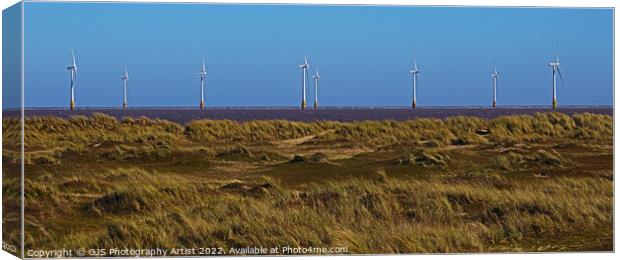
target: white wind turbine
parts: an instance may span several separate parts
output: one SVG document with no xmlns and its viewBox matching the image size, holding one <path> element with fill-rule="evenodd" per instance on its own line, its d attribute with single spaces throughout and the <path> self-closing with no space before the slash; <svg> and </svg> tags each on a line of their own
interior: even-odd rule
<svg viewBox="0 0 620 260">
<path fill-rule="evenodd" d="M 207 73 L 205 64 L 204 53 L 202 56 L 202 65 L 201 70 L 197 73 L 200 77 L 200 83 L 201 81 L 200 88 L 200 109 L 204 109 L 204 90 L 206 83 L 206 79 Z"/>
<path fill-rule="evenodd" d="M 314 82 L 314 91 L 315 89 L 314 98 L 314 109 L 318 109 L 318 89 L 319 85 L 320 77 L 318 69 L 317 68 L 315 75 L 313 76 Z"/>
<path fill-rule="evenodd" d="M 548 64 L 552 69 L 552 107 L 553 109 L 557 108 L 557 83 L 556 74 L 559 75 L 562 85 L 564 85 L 564 81 L 561 72 L 560 68 L 559 55 L 559 47 L 556 53 L 556 59 Z"/>
<path fill-rule="evenodd" d="M 127 93 L 128 81 L 129 77 L 127 67 L 125 67 L 125 71 L 124 74 L 121 78 L 121 79 L 123 82 L 123 99 L 122 108 L 125 109 L 127 108 Z"/>
<path fill-rule="evenodd" d="M 492 80 L 493 84 L 493 96 L 492 107 L 496 107 L 496 102 L 497 84 L 499 76 L 499 74 L 497 68 L 494 68 L 494 70 L 491 75 Z"/>
<path fill-rule="evenodd" d="M 77 72 L 78 68 L 76 64 L 76 60 L 74 51 L 71 48 L 72 58 L 72 65 L 66 68 L 70 71 L 71 78 L 70 85 L 70 110 L 74 110 L 75 106 L 74 96 L 75 90 L 74 92 L 76 82 L 77 80 Z"/>
<path fill-rule="evenodd" d="M 413 86 L 412 106 L 413 109 L 415 109 L 417 105 L 416 94 L 417 96 L 417 89 L 418 75 L 420 71 L 417 65 L 417 63 L 414 59 L 414 67 L 413 69 L 409 71 L 412 76 Z"/>
<path fill-rule="evenodd" d="M 304 56 L 304 63 L 300 65 L 299 66 L 299 67 L 302 71 L 302 98 L 301 109 L 304 110 L 306 109 L 306 88 L 308 79 L 308 70 L 310 66 L 308 63 L 308 60 L 306 56 Z"/>
</svg>

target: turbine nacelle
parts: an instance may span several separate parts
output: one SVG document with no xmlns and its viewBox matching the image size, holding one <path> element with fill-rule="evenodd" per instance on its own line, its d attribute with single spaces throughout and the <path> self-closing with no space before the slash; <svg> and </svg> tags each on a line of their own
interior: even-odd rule
<svg viewBox="0 0 620 260">
<path fill-rule="evenodd" d="M 556 60 L 549 63 L 549 66 L 554 67 L 558 67 L 560 66 L 559 57 L 556 57 Z"/>
<path fill-rule="evenodd" d="M 205 66 L 203 62 L 203 66 L 202 69 L 196 74 L 198 75 L 202 78 L 206 77 L 207 75 L 206 67 Z"/>
<path fill-rule="evenodd" d="M 202 54 L 202 65 L 201 70 L 196 74 L 198 75 L 202 78 L 201 79 L 206 77 L 207 76 L 207 72 L 205 62 L 204 54 Z"/>
<path fill-rule="evenodd" d="M 304 58 L 304 63 L 299 65 L 299 68 L 302 69 L 309 68 L 310 66 L 308 62 L 308 60 L 306 56 Z"/>
<path fill-rule="evenodd" d="M 77 71 L 78 68 L 76 64 L 75 54 L 73 50 L 74 49 L 71 49 L 72 57 L 72 66 L 67 67 L 67 70 L 70 70 Z"/>
<path fill-rule="evenodd" d="M 125 70 L 124 75 L 120 78 L 123 80 L 125 80 L 129 79 L 129 75 L 128 74 L 127 68 L 125 68 Z"/>
<path fill-rule="evenodd" d="M 418 62 L 414 61 L 414 68 L 408 72 L 410 72 L 410 74 L 414 75 L 419 73 L 420 71 L 417 65 L 417 63 Z"/>
</svg>

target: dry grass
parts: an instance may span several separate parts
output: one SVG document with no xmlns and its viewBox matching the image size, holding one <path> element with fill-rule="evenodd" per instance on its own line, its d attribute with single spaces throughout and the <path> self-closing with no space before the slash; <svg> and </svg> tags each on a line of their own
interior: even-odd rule
<svg viewBox="0 0 620 260">
<path fill-rule="evenodd" d="M 457 144 L 478 144 L 510 142 L 537 142 L 545 138 L 570 138 L 582 140 L 611 141 L 613 128 L 611 116 L 584 113 L 571 116 L 559 113 L 541 113 L 536 115 L 506 116 L 488 120 L 472 117 L 455 117 L 444 120 L 434 119 L 419 119 L 401 122 L 393 121 L 369 121 L 349 123 L 333 122 L 293 122 L 281 120 L 250 121 L 242 123 L 224 120 L 205 120 L 193 121 L 183 126 L 168 121 L 143 118 L 136 119 L 126 118 L 119 123 L 115 118 L 101 114 L 95 114 L 91 117 L 76 116 L 67 120 L 51 116 L 28 118 L 25 124 L 27 149 L 54 149 L 70 146 L 72 150 L 80 150 L 78 143 L 92 144 L 105 143 L 156 144 L 181 144 L 189 142 L 202 143 L 256 143 L 292 139 L 315 135 L 324 140 L 350 140 L 384 145 L 407 142 L 432 142 L 436 145 Z M 14 119 L 6 118 L 3 123 L 5 135 L 3 137 L 5 147 L 19 147 L 19 135 L 15 133 L 17 129 L 8 129 Z M 489 135 L 481 135 L 476 132 L 482 129 L 489 130 Z"/>
<path fill-rule="evenodd" d="M 97 225 L 73 230 L 47 230 L 43 219 L 33 219 L 28 228 L 27 248 L 103 248 L 122 247 L 147 248 L 158 246 L 163 248 L 213 246 L 228 248 L 262 245 L 267 247 L 290 246 L 343 246 L 356 253 L 451 252 L 482 252 L 528 237 L 540 235 L 550 236 L 557 233 L 585 231 L 607 225 L 612 222 L 612 182 L 605 179 L 582 179 L 558 178 L 534 185 L 497 179 L 490 180 L 503 185 L 490 185 L 485 182 L 469 182 L 446 185 L 440 180 L 399 180 L 390 178 L 385 172 L 378 174 L 376 179 L 352 179 L 345 183 L 335 181 L 312 185 L 300 190 L 287 189 L 273 179 L 263 178 L 226 183 L 212 182 L 188 182 L 170 173 L 149 172 L 133 168 L 119 168 L 99 174 L 93 186 L 102 194 L 85 202 L 84 206 L 76 205 L 73 198 L 42 182 L 32 181 L 27 185 L 28 211 L 46 209 L 52 216 L 61 214 L 52 210 L 69 204 L 77 217 L 97 219 Z"/>
<path fill-rule="evenodd" d="M 536 165 L 542 168 L 549 169 L 567 168 L 573 165 L 573 162 L 569 159 L 565 158 L 555 150 L 539 150 L 532 154 L 524 154 L 513 152 L 512 151 L 494 158 L 494 165 L 498 168 L 504 170 L 513 170 L 526 168 L 532 165 Z"/>
<path fill-rule="evenodd" d="M 227 248 L 251 246 L 278 247 L 282 246 L 345 247 L 352 253 L 466 252 L 538 250 L 527 245 L 528 241 L 541 239 L 553 243 L 564 234 L 588 234 L 592 229 L 611 233 L 613 216 L 612 117 L 603 115 L 546 113 L 529 116 L 510 116 L 489 120 L 471 117 L 457 117 L 444 120 L 418 119 L 409 121 L 319 122 L 258 121 L 241 123 L 229 121 L 201 120 L 183 126 L 167 121 L 144 118 L 118 120 L 102 114 L 64 119 L 53 117 L 26 118 L 26 237 L 26 249 L 88 248 L 219 247 Z M 3 208 L 16 210 L 20 184 L 16 175 L 5 174 L 18 168 L 19 128 L 15 128 L 15 119 L 5 118 L 3 122 Z M 18 241 L 18 218 L 13 214 L 4 214 L 5 241 Z M 324 151 L 339 147 L 363 147 L 365 152 L 345 156 Z M 576 244 L 612 250 L 589 241 L 570 241 Z M 553 173 L 547 178 L 532 177 L 541 169 Z"/>
</svg>

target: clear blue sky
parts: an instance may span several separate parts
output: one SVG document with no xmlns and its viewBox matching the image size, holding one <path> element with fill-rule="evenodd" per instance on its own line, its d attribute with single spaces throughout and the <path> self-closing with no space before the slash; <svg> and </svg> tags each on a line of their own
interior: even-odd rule
<svg viewBox="0 0 620 260">
<path fill-rule="evenodd" d="M 418 103 L 423 106 L 450 105 L 489 105 L 491 101 L 491 70 L 494 63 L 500 71 L 498 103 L 502 105 L 549 105 L 551 101 L 551 73 L 547 63 L 555 57 L 557 39 L 560 47 L 560 59 L 566 85 L 558 89 L 559 105 L 613 105 L 612 43 L 613 9 L 427 7 L 252 5 L 79 3 L 25 3 L 25 102 L 27 107 L 68 106 L 70 49 L 75 49 L 79 66 L 76 99 L 77 106 L 121 106 L 122 72 L 127 65 L 130 75 L 129 106 L 198 106 L 201 52 L 206 53 L 208 76 L 206 91 L 206 106 L 298 106 L 300 102 L 300 72 L 298 68 L 305 52 L 311 61 L 311 73 L 318 67 L 321 74 L 320 104 L 330 106 L 409 106 L 411 102 L 411 78 L 408 73 L 415 53 L 421 72 L 419 82 Z"/>
</svg>

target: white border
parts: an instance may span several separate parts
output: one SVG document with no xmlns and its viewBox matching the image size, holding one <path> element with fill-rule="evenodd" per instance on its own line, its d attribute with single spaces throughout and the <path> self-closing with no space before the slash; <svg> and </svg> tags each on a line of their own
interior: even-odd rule
<svg viewBox="0 0 620 260">
<path fill-rule="evenodd" d="M 21 85 L 20 93 L 21 103 L 21 114 L 20 125 L 21 131 L 20 135 L 21 141 L 20 150 L 21 154 L 20 163 L 21 177 L 20 181 L 21 185 L 20 190 L 20 225 L 21 231 L 20 235 L 21 239 L 20 251 L 22 258 L 25 256 L 25 210 L 25 163 L 24 159 L 25 145 L 25 121 L 24 106 L 25 108 L 24 89 L 25 86 L 24 81 L 25 77 L 24 50 L 24 42 L 25 37 L 24 28 L 24 20 L 25 22 L 24 14 L 25 6 L 22 2 L 20 6 L 21 12 L 20 20 L 21 34 L 21 55 L 20 59 L 21 65 L 20 71 Z"/>
<path fill-rule="evenodd" d="M 519 1 L 511 0 L 505 0 L 501 1 L 497 0 L 122 0 L 116 1 L 94 0 L 23 0 L 26 2 L 109 2 L 162 3 L 247 3 L 270 4 L 325 4 L 348 5 L 401 5 L 450 6 L 487 6 L 536 7 L 542 7 L 546 6 L 553 7 L 615 7 L 617 2 L 608 0 L 568 0 L 564 1 L 560 0 L 523 0 Z M 14 0 L 10 2 L 18 2 Z"/>
</svg>

